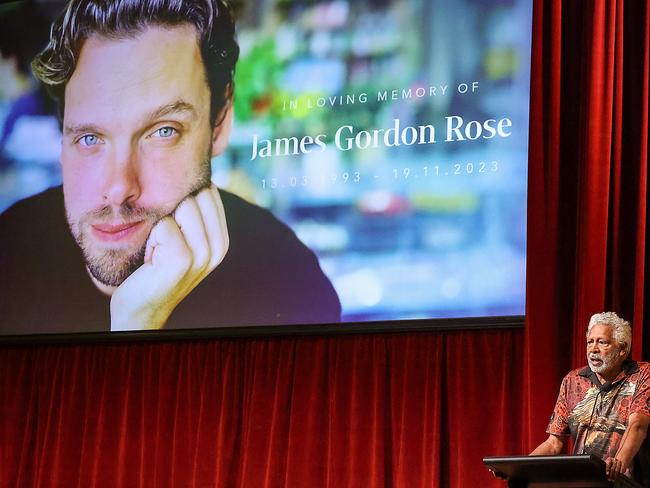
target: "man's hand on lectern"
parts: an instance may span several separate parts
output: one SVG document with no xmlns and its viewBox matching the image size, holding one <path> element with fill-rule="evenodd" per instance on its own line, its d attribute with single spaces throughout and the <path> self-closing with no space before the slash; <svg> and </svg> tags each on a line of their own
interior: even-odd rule
<svg viewBox="0 0 650 488">
<path fill-rule="evenodd" d="M 625 472 L 627 468 L 622 461 L 614 457 L 610 457 L 605 460 L 606 468 L 606 472 L 607 476 L 610 481 L 614 481 L 617 477 Z"/>
</svg>

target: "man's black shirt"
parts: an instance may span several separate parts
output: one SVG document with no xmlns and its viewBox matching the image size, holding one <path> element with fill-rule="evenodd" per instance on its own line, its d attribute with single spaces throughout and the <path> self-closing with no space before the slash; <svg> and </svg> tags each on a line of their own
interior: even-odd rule
<svg viewBox="0 0 650 488">
<path fill-rule="evenodd" d="M 269 212 L 222 190 L 221 195 L 225 209 L 230 241 L 229 249 L 222 263 L 191 292 L 177 307 L 166 324 L 166 329 L 292 324 L 332 323 L 340 320 L 340 302 L 331 284 L 322 271 L 314 254 L 298 240 L 294 233 Z M 110 298 L 98 291 L 87 273 L 83 256 L 70 231 L 65 215 L 62 188 L 57 187 L 17 203 L 0 216 L 0 334 L 19 334 L 110 331 Z"/>
</svg>

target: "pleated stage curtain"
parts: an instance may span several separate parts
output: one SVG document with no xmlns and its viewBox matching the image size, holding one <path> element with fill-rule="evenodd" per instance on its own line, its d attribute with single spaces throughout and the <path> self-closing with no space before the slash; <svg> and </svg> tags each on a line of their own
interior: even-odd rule
<svg viewBox="0 0 650 488">
<path fill-rule="evenodd" d="M 650 73 L 650 2 L 646 0 L 598 0 L 566 1 L 534 1 L 529 182 L 527 273 L 527 308 L 524 369 L 525 442 L 530 449 L 545 437 L 544 430 L 555 401 L 561 377 L 571 369 L 585 364 L 585 332 L 590 315 L 605 310 L 615 310 L 633 323 L 632 356 L 637 359 L 650 359 L 650 333 L 646 332 L 649 310 L 644 305 L 650 291 L 645 285 L 645 273 L 648 268 L 647 212 L 648 120 Z"/>
<path fill-rule="evenodd" d="M 322 338 L 234 340 L 169 344 L 21 347 L 1 349 L 0 432 L 2 486 L 103 487 L 187 486 L 192 487 L 436 487 L 501 486 L 482 465 L 481 458 L 488 453 L 520 453 L 522 360 L 522 330 L 433 333 Z"/>
<path fill-rule="evenodd" d="M 647 257 L 647 196 L 650 15 L 649 0 L 535 0 L 532 67 L 526 329 L 277 339 L 217 340 L 193 343 L 0 347 L 0 487 L 364 487 L 503 487 L 482 467 L 481 457 L 492 454 L 522 454 L 541 442 L 563 373 L 584 362 L 584 330 L 590 314 L 610 308 L 633 320 L 635 358 L 649 358 L 650 334 L 644 331 L 649 311 L 645 306 Z"/>
</svg>

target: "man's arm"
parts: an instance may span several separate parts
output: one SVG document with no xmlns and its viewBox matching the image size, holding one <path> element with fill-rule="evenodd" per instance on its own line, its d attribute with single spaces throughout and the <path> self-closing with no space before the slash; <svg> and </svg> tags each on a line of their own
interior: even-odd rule
<svg viewBox="0 0 650 488">
<path fill-rule="evenodd" d="M 647 435 L 648 428 L 650 425 L 650 417 L 643 413 L 636 412 L 630 415 L 628 422 L 628 426 L 622 439 L 621 444 L 615 456 L 606 459 L 606 472 L 609 479 L 613 481 L 618 475 L 626 473 L 630 469 L 633 460 L 640 448 Z"/>
<path fill-rule="evenodd" d="M 550 433 L 549 437 L 530 453 L 531 456 L 536 455 L 556 455 L 560 454 L 563 450 L 565 442 L 565 438 Z"/>
</svg>

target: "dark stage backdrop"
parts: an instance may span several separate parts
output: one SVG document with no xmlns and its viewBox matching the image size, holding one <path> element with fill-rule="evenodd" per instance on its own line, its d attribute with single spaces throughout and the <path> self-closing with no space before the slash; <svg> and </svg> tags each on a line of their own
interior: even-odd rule
<svg viewBox="0 0 650 488">
<path fill-rule="evenodd" d="M 539 1 L 534 5 L 527 306 L 526 330 L 498 330 L 311 338 L 229 340 L 169 344 L 3 347 L 0 351 L 0 486 L 148 487 L 155 486 L 328 487 L 500 487 L 480 464 L 483 455 L 523 453 L 541 441 L 562 374 L 584 361 L 584 327 L 590 313 L 611 308 L 634 320 L 634 357 L 646 359 L 650 348 L 645 301 L 647 181 L 650 19 L 649 0 Z"/>
</svg>

